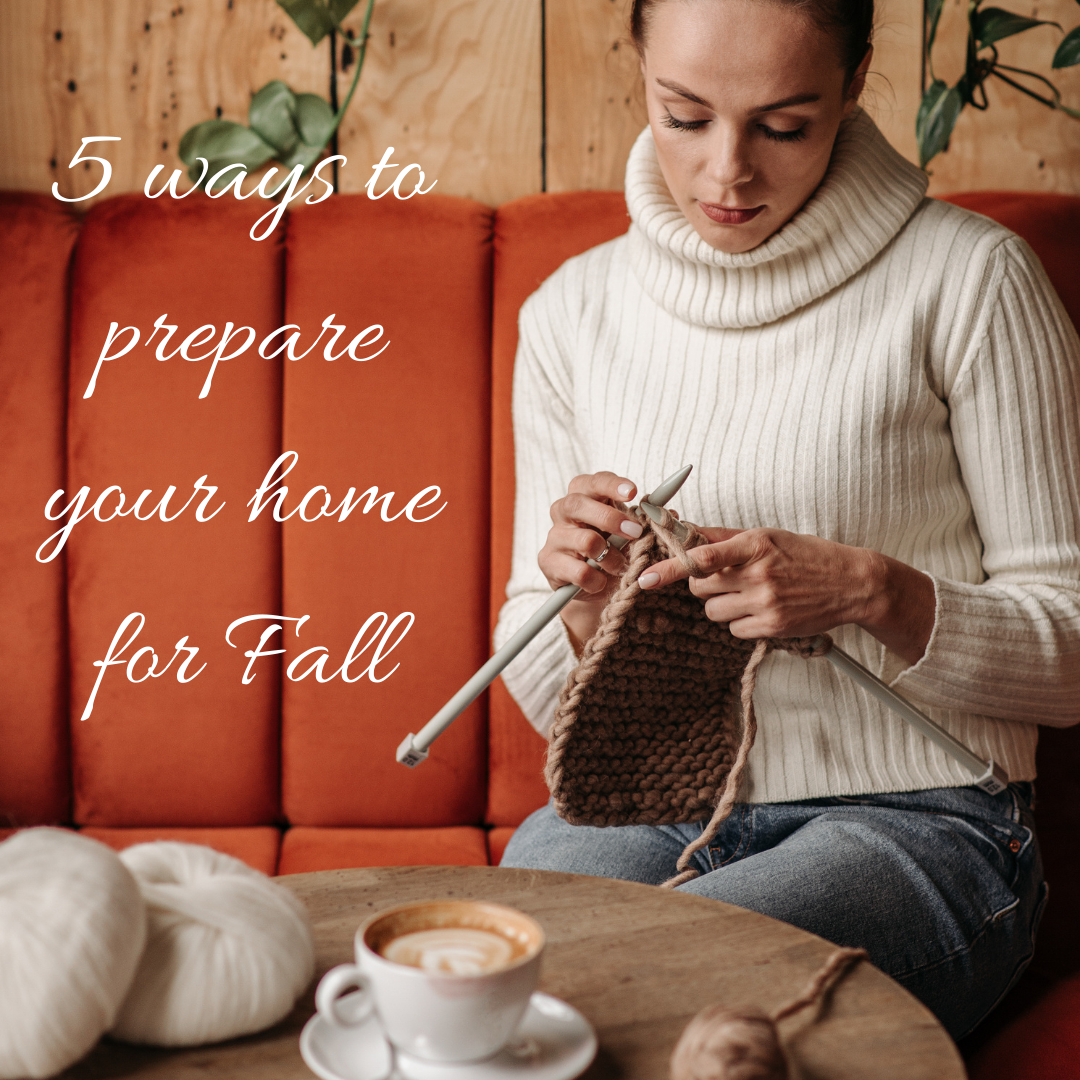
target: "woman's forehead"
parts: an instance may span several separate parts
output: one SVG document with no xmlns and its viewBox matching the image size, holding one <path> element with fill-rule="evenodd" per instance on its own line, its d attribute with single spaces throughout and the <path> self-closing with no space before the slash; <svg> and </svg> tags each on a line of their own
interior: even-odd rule
<svg viewBox="0 0 1080 1080">
<path fill-rule="evenodd" d="M 666 0 L 654 7 L 643 57 L 646 76 L 660 91 L 698 100 L 715 110 L 733 105 L 750 110 L 761 109 L 789 99 L 824 94 L 843 75 L 836 43 L 796 7 L 770 0 Z"/>
</svg>

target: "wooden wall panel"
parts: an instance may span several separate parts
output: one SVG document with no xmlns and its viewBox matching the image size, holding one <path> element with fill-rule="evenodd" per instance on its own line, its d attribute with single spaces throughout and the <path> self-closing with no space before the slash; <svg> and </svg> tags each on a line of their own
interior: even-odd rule
<svg viewBox="0 0 1080 1080">
<path fill-rule="evenodd" d="M 124 140 L 106 149 L 115 167 L 109 194 L 140 188 L 154 163 L 177 167 L 176 146 L 184 129 L 221 109 L 225 118 L 244 120 L 251 93 L 271 78 L 282 78 L 299 91 L 328 92 L 329 48 L 314 49 L 271 0 L 2 0 L 0 15 L 0 187 L 47 191 L 55 178 L 66 195 L 92 187 L 97 170 L 76 177 L 65 168 L 83 135 L 116 134 Z M 350 163 L 341 173 L 342 190 L 359 191 L 386 145 L 395 145 L 399 161 L 419 161 L 443 193 L 468 195 L 493 205 L 541 189 L 541 0 L 377 0 L 367 69 L 339 142 Z M 626 153 L 645 119 L 636 61 L 626 30 L 629 0 L 546 0 L 547 189 L 621 188 Z M 1080 192 L 1080 123 L 995 85 L 990 113 L 964 112 L 949 151 L 934 161 L 931 193 L 994 187 Z M 865 103 L 896 147 L 914 158 L 914 117 L 919 98 L 921 0 L 878 0 L 877 49 Z M 1046 71 L 1059 34 L 1039 28 L 1002 44 L 1006 62 Z M 963 5 L 948 0 L 941 26 L 940 72 L 952 82 L 958 74 L 963 45 Z M 1010 5 L 1073 26 L 1080 12 L 1073 0 L 1037 0 L 1028 7 Z M 1056 75 L 1068 101 L 1080 106 L 1080 69 Z"/>
<path fill-rule="evenodd" d="M 874 56 L 862 99 L 862 103 L 894 147 L 911 160 L 917 161 L 914 125 L 920 98 L 920 69 L 922 0 L 877 0 L 874 39 Z"/>
<path fill-rule="evenodd" d="M 547 190 L 555 192 L 586 189 L 622 189 L 628 151 L 647 121 L 637 55 L 628 34 L 629 0 L 546 0 Z"/>
<path fill-rule="evenodd" d="M 419 162 L 429 179 L 438 178 L 438 192 L 470 197 L 492 205 L 541 190 L 541 64 L 539 0 L 376 0 L 367 59 L 357 93 L 339 134 L 339 150 L 350 159 L 341 176 L 341 191 L 361 191 L 386 146 L 395 146 L 394 162 Z M 345 24 L 358 32 L 362 4 Z M 338 81 L 344 95 L 350 72 Z"/>
<path fill-rule="evenodd" d="M 121 143 L 99 144 L 115 169 L 106 195 L 140 189 L 153 166 L 182 167 L 175 153 L 180 137 L 189 126 L 214 116 L 219 107 L 224 118 L 245 122 L 251 93 L 271 79 L 281 78 L 300 91 L 328 92 L 329 49 L 315 50 L 272 0 L 16 0 L 0 2 L 0 109 L 0 187 L 48 191 L 54 179 L 66 197 L 91 190 L 100 175 L 97 165 L 80 178 L 67 165 L 85 135 L 120 135 Z"/>
</svg>

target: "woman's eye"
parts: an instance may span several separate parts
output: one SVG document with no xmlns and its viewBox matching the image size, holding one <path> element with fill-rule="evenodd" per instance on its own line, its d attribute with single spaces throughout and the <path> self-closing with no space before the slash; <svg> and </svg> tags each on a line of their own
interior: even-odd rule
<svg viewBox="0 0 1080 1080">
<path fill-rule="evenodd" d="M 806 129 L 805 125 L 799 128 L 788 131 L 781 131 L 771 128 L 766 125 L 759 125 L 759 129 L 767 138 L 781 142 L 792 142 L 801 140 L 806 137 Z"/>
<path fill-rule="evenodd" d="M 705 125 L 708 121 L 704 120 L 686 121 L 679 120 L 668 111 L 665 115 L 662 121 L 665 126 L 675 130 L 694 131 Z"/>
</svg>

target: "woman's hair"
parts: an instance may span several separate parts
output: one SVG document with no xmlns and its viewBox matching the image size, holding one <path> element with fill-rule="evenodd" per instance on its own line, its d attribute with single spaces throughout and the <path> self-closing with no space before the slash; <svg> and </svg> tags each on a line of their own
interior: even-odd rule
<svg viewBox="0 0 1080 1080">
<path fill-rule="evenodd" d="M 846 84 L 850 84 L 871 43 L 874 17 L 874 0 L 764 0 L 799 10 L 805 14 L 818 29 L 833 36 L 839 48 L 841 64 L 845 71 Z M 639 53 L 643 52 L 654 8 L 663 0 L 633 0 L 630 21 L 630 31 L 633 42 Z"/>
</svg>

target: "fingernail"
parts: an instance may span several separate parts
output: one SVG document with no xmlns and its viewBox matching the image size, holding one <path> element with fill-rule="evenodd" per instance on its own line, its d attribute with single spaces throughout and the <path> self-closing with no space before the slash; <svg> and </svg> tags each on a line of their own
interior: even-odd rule
<svg viewBox="0 0 1080 1080">
<path fill-rule="evenodd" d="M 660 581 L 660 575 L 654 572 L 650 571 L 640 575 L 638 582 L 642 588 L 648 588 L 656 584 Z"/>
<path fill-rule="evenodd" d="M 618 487 L 618 493 L 624 497 L 628 497 L 631 496 L 634 490 L 634 485 L 630 484 L 623 484 Z"/>
<path fill-rule="evenodd" d="M 642 525 L 636 522 L 628 520 L 624 520 L 620 525 L 620 532 L 631 538 L 637 538 L 641 536 L 643 529 Z"/>
</svg>

